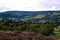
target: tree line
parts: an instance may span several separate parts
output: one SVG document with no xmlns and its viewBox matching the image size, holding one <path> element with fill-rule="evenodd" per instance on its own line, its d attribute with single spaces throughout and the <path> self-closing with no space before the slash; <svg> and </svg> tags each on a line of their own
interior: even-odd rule
<svg viewBox="0 0 60 40">
<path fill-rule="evenodd" d="M 54 28 L 58 26 L 59 24 L 60 26 L 60 23 L 57 22 L 55 23 L 56 22 L 52 23 L 47 22 L 45 23 L 37 23 L 39 24 L 33 23 L 28 23 L 25 21 L 18 21 L 6 20 L 0 20 L 0 30 L 9 31 L 7 30 L 12 31 L 26 31 L 33 32 L 40 33 L 46 36 L 54 34 Z"/>
</svg>

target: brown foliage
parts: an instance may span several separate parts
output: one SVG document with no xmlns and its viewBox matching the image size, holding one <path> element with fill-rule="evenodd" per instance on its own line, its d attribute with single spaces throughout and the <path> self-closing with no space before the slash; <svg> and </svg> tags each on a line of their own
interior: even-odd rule
<svg viewBox="0 0 60 40">
<path fill-rule="evenodd" d="M 56 39 L 49 38 L 42 35 L 36 33 L 23 31 L 24 32 L 18 31 L 0 31 L 0 40 L 54 40 Z"/>
</svg>

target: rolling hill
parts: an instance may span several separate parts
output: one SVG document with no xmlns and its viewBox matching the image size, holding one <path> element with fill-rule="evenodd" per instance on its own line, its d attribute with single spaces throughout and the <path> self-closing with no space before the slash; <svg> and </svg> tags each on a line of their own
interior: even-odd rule
<svg viewBox="0 0 60 40">
<path fill-rule="evenodd" d="M 30 21 L 37 22 L 41 22 L 52 21 L 52 18 L 55 22 L 56 21 L 60 20 L 60 11 L 7 11 L 5 12 L 0 12 L 0 19 L 4 19 L 7 20 L 5 19 L 16 20 L 21 20 Z"/>
</svg>

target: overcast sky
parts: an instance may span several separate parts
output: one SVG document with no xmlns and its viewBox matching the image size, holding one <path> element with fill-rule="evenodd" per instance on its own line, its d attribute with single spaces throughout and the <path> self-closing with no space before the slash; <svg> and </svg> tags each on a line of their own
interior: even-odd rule
<svg viewBox="0 0 60 40">
<path fill-rule="evenodd" d="M 0 11 L 3 11 L 14 10 L 27 11 L 35 11 L 48 10 L 60 10 L 60 0 L 0 0 Z"/>
</svg>

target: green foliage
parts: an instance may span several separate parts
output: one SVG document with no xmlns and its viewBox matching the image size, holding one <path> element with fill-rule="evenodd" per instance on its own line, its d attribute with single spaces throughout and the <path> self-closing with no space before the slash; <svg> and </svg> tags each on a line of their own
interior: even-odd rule
<svg viewBox="0 0 60 40">
<path fill-rule="evenodd" d="M 8 20 L 4 21 L 6 20 L 1 20 L 0 23 L 0 30 L 4 30 L 8 31 L 6 30 L 17 31 L 26 31 L 33 32 L 42 33 L 42 34 L 47 36 L 53 34 L 55 32 L 53 32 L 55 27 L 56 27 L 54 23 L 45 23 L 35 24 L 31 23 L 33 24 L 29 23 L 24 22 L 26 21 L 16 21 Z"/>
<path fill-rule="evenodd" d="M 40 32 L 44 35 L 48 35 L 52 33 L 53 33 L 54 29 L 52 28 L 55 28 L 51 25 L 47 24 L 43 24 L 40 28 Z"/>
</svg>

